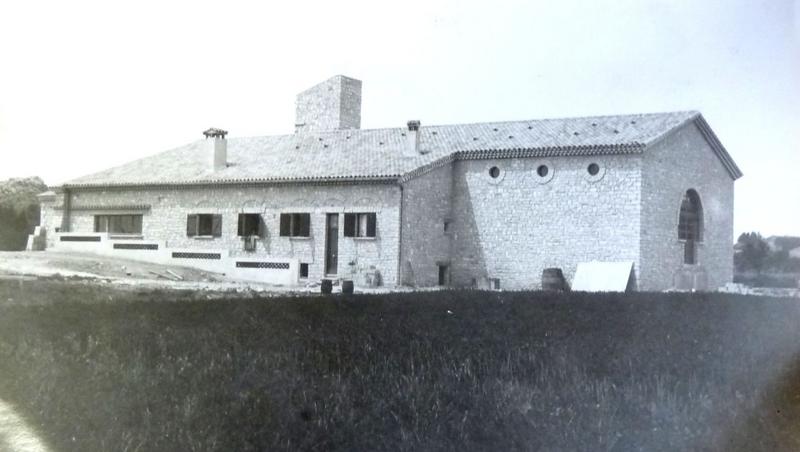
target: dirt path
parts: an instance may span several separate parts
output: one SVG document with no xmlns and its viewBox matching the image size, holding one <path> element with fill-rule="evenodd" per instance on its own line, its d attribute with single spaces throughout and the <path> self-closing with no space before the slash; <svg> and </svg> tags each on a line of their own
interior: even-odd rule
<svg viewBox="0 0 800 452">
<path fill-rule="evenodd" d="M 240 281 L 228 278 L 224 275 L 187 267 L 161 265 L 120 258 L 83 253 L 69 252 L 39 251 L 41 252 L 0 252 L 0 279 L 10 278 L 15 279 L 84 279 L 88 282 L 106 283 L 114 285 L 184 290 L 255 292 L 263 293 L 272 292 L 278 294 L 289 292 L 319 292 L 318 285 L 286 287 L 261 283 Z"/>
<path fill-rule="evenodd" d="M 9 405 L 0 399 L 0 451 L 17 452 L 46 452 L 50 450 L 39 437 L 26 424 L 15 412 Z"/>
</svg>

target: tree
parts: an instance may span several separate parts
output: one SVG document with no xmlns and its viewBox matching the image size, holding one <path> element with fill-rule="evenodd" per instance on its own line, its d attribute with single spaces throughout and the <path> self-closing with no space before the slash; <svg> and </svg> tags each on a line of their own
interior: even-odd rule
<svg viewBox="0 0 800 452">
<path fill-rule="evenodd" d="M 750 270 L 755 271 L 760 274 L 770 253 L 769 245 L 759 232 L 750 232 L 748 233 L 742 233 L 737 240 L 736 248 L 736 252 L 734 256 L 734 262 L 737 272 L 744 272 Z"/>
</svg>

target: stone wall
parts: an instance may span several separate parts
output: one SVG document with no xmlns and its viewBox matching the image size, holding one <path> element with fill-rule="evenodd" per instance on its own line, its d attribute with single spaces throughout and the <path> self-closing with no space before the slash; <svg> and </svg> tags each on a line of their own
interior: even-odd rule
<svg viewBox="0 0 800 452">
<path fill-rule="evenodd" d="M 323 277 L 325 254 L 325 225 L 327 213 L 339 213 L 339 277 L 354 277 L 356 284 L 363 282 L 364 274 L 373 267 L 381 273 L 384 283 L 391 285 L 397 282 L 397 258 L 399 250 L 399 187 L 395 185 L 363 184 L 350 185 L 286 185 L 235 187 L 231 186 L 160 189 L 130 189 L 74 190 L 72 197 L 71 232 L 92 232 L 94 228 L 94 216 L 100 214 L 143 213 L 142 237 L 148 240 L 164 240 L 170 248 L 229 249 L 232 256 L 297 258 L 300 262 L 309 264 L 309 280 L 318 280 Z M 376 239 L 357 239 L 343 237 L 344 212 L 377 212 Z M 259 239 L 256 252 L 244 252 L 242 239 L 237 236 L 238 213 L 261 213 L 266 227 L 264 239 Z M 186 233 L 187 214 L 219 214 L 223 216 L 221 237 L 211 238 L 188 237 Z M 311 213 L 310 238 L 279 237 L 279 213 Z M 60 221 L 63 211 L 50 208 L 45 214 L 48 230 L 52 231 Z M 151 207 L 145 211 L 131 211 L 112 207 L 142 203 Z M 86 206 L 102 206 L 103 209 L 85 209 Z"/>
<path fill-rule="evenodd" d="M 452 269 L 451 257 L 451 245 L 452 233 L 444 231 L 444 221 L 450 221 L 453 225 L 452 198 L 452 163 L 405 182 L 403 189 L 401 263 L 401 281 L 405 284 L 415 286 L 434 286 L 438 284 L 438 265 L 448 265 Z"/>
<path fill-rule="evenodd" d="M 641 249 L 642 254 L 640 287 L 644 290 L 662 290 L 675 287 L 676 273 L 699 270 L 705 274 L 708 289 L 716 289 L 732 281 L 733 269 L 733 213 L 734 181 L 695 125 L 690 122 L 672 133 L 645 151 L 643 164 Z M 680 205 L 684 194 L 688 189 L 693 189 L 699 194 L 703 212 L 703 240 L 697 247 L 697 266 L 684 266 L 684 243 L 678 239 L 678 225 Z"/>
<path fill-rule="evenodd" d="M 639 155 L 622 156 L 572 157 L 555 157 L 547 159 L 468 160 L 455 162 L 453 178 L 453 216 L 455 220 L 453 235 L 453 285 L 487 287 L 490 278 L 499 280 L 501 289 L 541 288 L 542 269 L 550 267 L 560 267 L 570 282 L 579 263 L 593 260 L 634 262 L 636 273 L 639 269 L 640 161 Z M 600 172 L 595 176 L 588 175 L 587 168 L 590 163 L 598 163 Z M 543 165 L 548 167 L 547 175 L 540 176 L 536 170 Z M 496 178 L 490 174 L 493 167 L 497 168 Z"/>
</svg>

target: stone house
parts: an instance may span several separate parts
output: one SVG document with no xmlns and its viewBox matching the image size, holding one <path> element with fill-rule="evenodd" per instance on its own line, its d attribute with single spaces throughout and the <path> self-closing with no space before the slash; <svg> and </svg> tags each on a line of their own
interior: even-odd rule
<svg viewBox="0 0 800 452">
<path fill-rule="evenodd" d="M 241 278 L 295 284 L 327 277 L 352 279 L 358 284 L 511 288 L 539 288 L 543 268 L 559 267 L 570 282 L 580 262 L 631 262 L 634 286 L 640 290 L 719 287 L 732 280 L 733 187 L 741 172 L 698 111 L 429 126 L 413 120 L 402 127 L 360 130 L 361 81 L 338 75 L 297 95 L 295 133 L 281 136 L 229 137 L 223 129 L 208 129 L 198 141 L 98 173 L 72 180 L 41 195 L 42 219 L 39 241 L 48 247 L 125 255 L 132 258 L 208 268 Z"/>
</svg>

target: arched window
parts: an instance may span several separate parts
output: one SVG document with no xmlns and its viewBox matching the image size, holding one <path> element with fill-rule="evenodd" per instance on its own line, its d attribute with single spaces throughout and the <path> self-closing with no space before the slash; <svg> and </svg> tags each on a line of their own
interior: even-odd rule
<svg viewBox="0 0 800 452">
<path fill-rule="evenodd" d="M 703 216 L 702 207 L 699 196 L 695 190 L 690 189 L 686 191 L 681 202 L 678 229 L 678 238 L 685 241 L 684 250 L 684 264 L 696 264 L 696 243 L 702 241 L 703 223 Z"/>
</svg>

